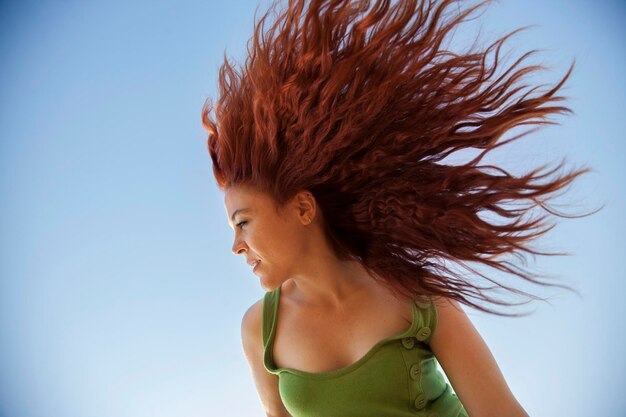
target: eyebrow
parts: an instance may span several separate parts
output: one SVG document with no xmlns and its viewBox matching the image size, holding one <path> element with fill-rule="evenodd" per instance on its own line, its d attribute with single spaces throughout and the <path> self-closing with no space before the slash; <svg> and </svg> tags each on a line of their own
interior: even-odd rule
<svg viewBox="0 0 626 417">
<path fill-rule="evenodd" d="M 251 210 L 248 208 L 241 208 L 243 209 L 238 209 L 234 211 L 231 217 L 231 219 L 234 223 L 235 217 L 236 215 L 241 212 L 247 211 Z"/>
</svg>

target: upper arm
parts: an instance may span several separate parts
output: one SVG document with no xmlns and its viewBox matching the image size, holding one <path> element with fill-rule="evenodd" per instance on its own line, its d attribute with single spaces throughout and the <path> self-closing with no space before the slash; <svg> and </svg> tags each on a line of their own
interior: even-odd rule
<svg viewBox="0 0 626 417">
<path fill-rule="evenodd" d="M 285 408 L 279 395 L 278 386 L 278 376 L 270 373 L 264 368 L 263 361 L 263 349 L 261 321 L 262 315 L 263 299 L 260 299 L 247 310 L 242 319 L 241 328 L 242 343 L 245 356 L 251 370 L 258 393 L 263 406 L 268 417 L 289 417 L 290 415 Z"/>
<path fill-rule="evenodd" d="M 517 401 L 508 386 L 494 358 L 486 344 L 464 311 L 456 300 L 440 297 L 433 297 L 437 311 L 437 324 L 431 337 L 430 346 L 437 359 L 451 383 L 454 390 L 470 417 L 502 416 L 519 417 L 527 417 L 528 415 Z"/>
</svg>

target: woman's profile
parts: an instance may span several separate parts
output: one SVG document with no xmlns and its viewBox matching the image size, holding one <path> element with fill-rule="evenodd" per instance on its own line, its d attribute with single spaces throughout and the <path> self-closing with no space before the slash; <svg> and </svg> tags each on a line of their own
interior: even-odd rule
<svg viewBox="0 0 626 417">
<path fill-rule="evenodd" d="M 505 256 L 550 255 L 531 248 L 528 243 L 550 230 L 543 217 L 527 218 L 537 208 L 560 217 L 579 217 L 557 213 L 547 201 L 590 168 L 556 174 L 565 162 L 553 167 L 528 165 L 528 172 L 516 177 L 498 165 L 480 163 L 490 151 L 524 137 L 535 128 L 504 140 L 503 136 L 517 126 L 554 124 L 547 116 L 571 113 L 557 94 L 571 73 L 574 64 L 557 84 L 544 90 L 521 83 L 524 77 L 544 68 L 538 65 L 522 66 L 531 50 L 501 72 L 500 49 L 515 30 L 483 49 L 457 53 L 442 47 L 450 33 L 489 0 L 461 10 L 458 0 L 371 1 L 290 0 L 266 29 L 268 12 L 256 23 L 244 66 L 236 70 L 226 59 L 219 71 L 219 97 L 215 106 L 208 99 L 201 113 L 216 182 L 223 193 L 228 221 L 234 232 L 232 251 L 249 263 L 266 294 L 246 311 L 241 326 L 244 351 L 267 417 L 528 416 L 516 399 L 488 348 L 460 304 L 492 314 L 516 317 L 508 308 L 515 305 L 494 295 L 498 289 L 537 300 L 541 298 L 521 290 L 519 283 L 561 287 L 519 267 Z M 513 284 L 506 285 L 471 267 L 472 262 L 511 275 Z M 466 162 L 451 164 L 443 159 L 465 149 L 481 151 Z"/>
</svg>

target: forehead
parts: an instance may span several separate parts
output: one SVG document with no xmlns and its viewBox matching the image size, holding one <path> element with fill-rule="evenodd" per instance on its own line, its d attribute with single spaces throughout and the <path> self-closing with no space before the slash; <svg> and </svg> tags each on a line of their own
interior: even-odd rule
<svg viewBox="0 0 626 417">
<path fill-rule="evenodd" d="M 258 194 L 248 187 L 239 185 L 233 185 L 225 190 L 224 195 L 224 202 L 226 207 L 234 210 L 238 208 L 234 206 L 244 203 L 250 202 L 259 198 Z"/>
<path fill-rule="evenodd" d="M 228 218 L 230 220 L 235 212 L 235 211 L 240 210 L 247 209 L 251 211 L 264 211 L 269 205 L 269 198 L 259 191 L 258 191 L 248 186 L 237 185 L 239 186 L 232 186 L 225 190 L 224 195 L 224 203 Z"/>
</svg>

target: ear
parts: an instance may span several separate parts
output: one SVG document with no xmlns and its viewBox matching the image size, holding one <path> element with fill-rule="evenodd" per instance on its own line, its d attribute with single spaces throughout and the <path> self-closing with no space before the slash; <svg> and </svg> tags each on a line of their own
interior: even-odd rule
<svg viewBox="0 0 626 417">
<path fill-rule="evenodd" d="M 295 197 L 295 204 L 297 211 L 298 218 L 303 225 L 309 225 L 315 220 L 317 209 L 316 201 L 312 193 L 306 190 L 302 190 Z"/>
</svg>

